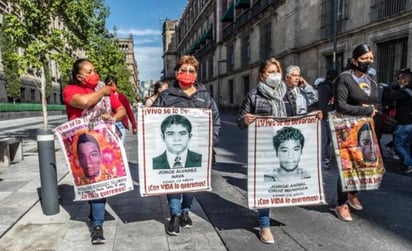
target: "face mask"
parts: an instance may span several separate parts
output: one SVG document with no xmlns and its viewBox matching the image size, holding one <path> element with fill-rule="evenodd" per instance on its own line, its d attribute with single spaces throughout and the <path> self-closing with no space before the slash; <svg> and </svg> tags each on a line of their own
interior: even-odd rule
<svg viewBox="0 0 412 251">
<path fill-rule="evenodd" d="M 271 87 L 273 88 L 277 87 L 281 84 L 282 74 L 276 72 L 274 73 L 269 74 L 267 78 L 266 79 L 266 84 Z"/>
<path fill-rule="evenodd" d="M 359 62 L 358 60 L 358 65 L 357 67 L 355 66 L 356 69 L 363 73 L 367 73 L 370 68 L 372 64 L 373 63 L 369 61 L 363 62 Z"/>
<path fill-rule="evenodd" d="M 184 88 L 188 88 L 190 87 L 194 84 L 196 79 L 196 75 L 194 74 L 183 72 L 179 72 L 177 75 L 177 80 Z"/>
<path fill-rule="evenodd" d="M 84 76 L 84 81 L 83 79 L 82 85 L 83 85 L 89 88 L 94 89 L 97 85 L 99 81 L 99 75 L 96 73 L 92 73 L 92 74 Z"/>
</svg>

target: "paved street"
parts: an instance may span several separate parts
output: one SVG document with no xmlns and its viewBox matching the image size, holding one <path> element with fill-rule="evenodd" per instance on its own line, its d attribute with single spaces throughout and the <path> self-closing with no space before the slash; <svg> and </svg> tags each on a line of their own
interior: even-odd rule
<svg viewBox="0 0 412 251">
<path fill-rule="evenodd" d="M 0 250 L 412 250 L 412 217 L 410 213 L 412 209 L 412 175 L 407 176 L 400 173 L 398 161 L 385 157 L 387 171 L 380 189 L 375 191 L 363 192 L 359 195 L 365 210 L 353 213 L 354 222 L 348 223 L 339 221 L 329 210 L 336 201 L 336 193 L 337 171 L 335 166 L 323 172 L 326 197 L 328 205 L 305 207 L 292 207 L 271 209 L 272 229 L 276 240 L 274 245 L 267 245 L 260 242 L 257 235 L 257 219 L 255 211 L 247 208 L 246 183 L 246 131 L 237 130 L 233 115 L 223 115 L 221 141 L 217 148 L 217 164 L 212 172 L 212 192 L 197 193 L 193 208 L 193 229 L 183 229 L 178 237 L 168 236 L 165 232 L 169 215 L 165 196 L 141 198 L 138 191 L 138 183 L 135 181 L 135 190 L 109 199 L 106 209 L 106 220 L 104 227 L 107 244 L 98 246 L 91 246 L 88 224 L 88 202 L 73 202 L 73 188 L 59 143 L 55 143 L 59 191 L 60 213 L 53 216 L 43 216 L 39 199 L 40 184 L 35 130 L 41 126 L 41 118 L 34 118 L 9 121 L 0 121 L 0 136 L 17 134 L 24 138 L 24 160 L 14 164 L 9 168 L 0 168 Z M 137 161 L 137 141 L 135 136 L 127 134 L 126 150 L 133 178 L 138 182 Z M 66 120 L 66 116 L 51 116 L 49 120 L 51 129 Z M 391 135 L 385 135 L 381 141 L 386 142 Z"/>
</svg>

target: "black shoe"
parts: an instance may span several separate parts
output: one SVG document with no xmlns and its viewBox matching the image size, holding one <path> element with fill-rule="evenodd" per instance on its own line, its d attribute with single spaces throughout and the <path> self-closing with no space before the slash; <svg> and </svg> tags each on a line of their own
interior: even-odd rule
<svg viewBox="0 0 412 251">
<path fill-rule="evenodd" d="M 98 244 L 104 244 L 106 241 L 103 234 L 103 230 L 102 226 L 97 226 L 93 228 L 91 236 L 92 238 L 92 243 L 93 245 Z"/>
<path fill-rule="evenodd" d="M 408 166 L 406 167 L 405 168 L 403 172 L 405 173 L 403 174 L 407 174 L 412 173 L 412 166 Z"/>
<path fill-rule="evenodd" d="M 167 233 L 170 235 L 178 236 L 180 229 L 180 217 L 178 216 L 172 216 L 171 218 L 167 229 Z"/>
<path fill-rule="evenodd" d="M 190 213 L 186 212 L 181 216 L 181 220 L 180 223 L 183 228 L 191 228 L 192 226 L 192 221 L 190 217 L 189 218 L 189 214 Z"/>
</svg>

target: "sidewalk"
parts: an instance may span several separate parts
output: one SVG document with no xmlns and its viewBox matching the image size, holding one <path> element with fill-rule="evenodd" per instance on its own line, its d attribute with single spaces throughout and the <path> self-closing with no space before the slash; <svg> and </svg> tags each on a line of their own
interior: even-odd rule
<svg viewBox="0 0 412 251">
<path fill-rule="evenodd" d="M 168 236 L 165 230 L 169 219 L 169 214 L 166 196 L 149 197 L 143 198 L 139 195 L 137 155 L 137 138 L 129 133 L 126 140 L 126 150 L 133 179 L 135 180 L 135 187 L 134 191 L 108 198 L 106 208 L 106 220 L 103 227 L 106 240 L 106 244 L 97 246 L 91 245 L 88 216 L 89 212 L 89 206 L 87 202 L 73 202 L 73 191 L 72 180 L 65 163 L 64 157 L 57 139 L 55 143 L 59 192 L 60 212 L 53 216 L 44 216 L 39 200 L 40 182 L 37 149 L 37 142 L 32 139 L 24 140 L 24 161 L 12 164 L 10 168 L 0 168 L 0 250 L 144 250 L 226 250 L 225 246 L 196 199 L 194 200 L 191 217 L 194 225 L 192 229 L 181 229 L 180 236 Z M 11 127 L 10 123 L 0 121 L 0 128 Z M 24 124 L 29 124 L 30 120 L 26 118 Z"/>
</svg>

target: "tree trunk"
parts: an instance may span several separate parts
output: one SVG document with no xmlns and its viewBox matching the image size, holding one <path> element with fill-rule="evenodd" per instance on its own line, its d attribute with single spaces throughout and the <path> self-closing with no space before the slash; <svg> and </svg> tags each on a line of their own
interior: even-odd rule
<svg viewBox="0 0 412 251">
<path fill-rule="evenodd" d="M 46 90 L 46 80 L 44 70 L 44 65 L 41 69 L 41 98 L 42 104 L 43 122 L 43 127 L 44 131 L 47 131 L 48 129 L 48 116 L 47 109 Z"/>
</svg>

